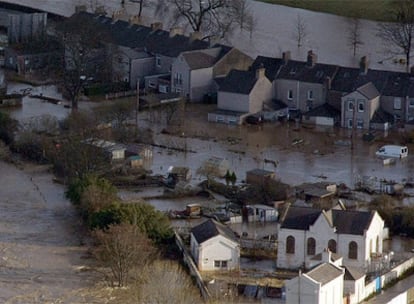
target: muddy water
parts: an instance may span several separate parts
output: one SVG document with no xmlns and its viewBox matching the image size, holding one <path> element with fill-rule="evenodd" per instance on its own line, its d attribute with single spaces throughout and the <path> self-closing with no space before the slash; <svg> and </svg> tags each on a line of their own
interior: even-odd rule
<svg viewBox="0 0 414 304">
<path fill-rule="evenodd" d="M 86 246 L 79 246 L 84 241 L 80 238 L 79 227 L 79 218 L 72 206 L 64 197 L 64 188 L 51 182 L 52 176 L 46 172 L 44 167 L 30 166 L 21 171 L 12 165 L 0 161 L 0 182 L 1 186 L 0 211 L 2 217 L 0 225 L 0 303 L 105 303 L 99 290 L 94 287 L 97 277 L 95 273 L 87 270 L 91 263 L 88 257 Z"/>
</svg>

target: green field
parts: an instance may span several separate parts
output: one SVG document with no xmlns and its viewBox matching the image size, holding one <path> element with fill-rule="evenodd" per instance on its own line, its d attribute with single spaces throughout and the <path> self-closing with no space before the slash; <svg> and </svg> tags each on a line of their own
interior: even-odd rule
<svg viewBox="0 0 414 304">
<path fill-rule="evenodd" d="M 283 5 L 300 8 L 321 12 L 329 13 L 342 16 L 351 17 L 355 17 L 372 20 L 381 21 L 391 21 L 389 13 L 391 0 L 260 0 L 264 2 Z"/>
</svg>

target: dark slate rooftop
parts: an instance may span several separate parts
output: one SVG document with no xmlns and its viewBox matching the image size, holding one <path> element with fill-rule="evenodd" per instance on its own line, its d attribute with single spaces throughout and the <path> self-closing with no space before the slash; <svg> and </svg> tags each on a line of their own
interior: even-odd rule
<svg viewBox="0 0 414 304">
<path fill-rule="evenodd" d="M 338 66 L 334 65 L 317 63 L 312 66 L 308 66 L 306 62 L 290 60 L 286 64 L 281 66 L 280 70 L 276 78 L 281 79 L 286 79 L 302 81 L 302 82 L 315 83 L 323 84 L 328 76 L 333 79 L 338 69 Z"/>
<path fill-rule="evenodd" d="M 251 71 L 231 70 L 230 72 L 220 84 L 219 91 L 230 92 L 230 93 L 249 94 L 253 88 L 257 81 L 256 76 L 256 71 Z"/>
<path fill-rule="evenodd" d="M 221 235 L 233 241 L 237 242 L 234 232 L 227 226 L 216 221 L 212 219 L 210 219 L 192 228 L 191 231 L 198 243 L 199 244 L 203 243 L 203 242 L 212 238 L 218 235 Z"/>
<path fill-rule="evenodd" d="M 319 265 L 310 271 L 305 274 L 314 280 L 321 283 L 323 285 L 330 282 L 343 274 L 343 271 L 332 264 L 330 263 L 326 263 Z"/>
<path fill-rule="evenodd" d="M 374 215 L 374 212 L 366 211 L 356 211 L 342 210 L 338 210 L 332 209 L 332 217 L 333 225 L 338 230 L 336 230 L 338 234 L 363 235 L 366 229 L 368 229 Z"/>
<path fill-rule="evenodd" d="M 374 114 L 370 122 L 371 123 L 378 123 L 382 124 L 387 122 L 392 123 L 394 122 L 394 118 L 393 115 L 386 112 L 380 108 L 378 108 Z"/>
<path fill-rule="evenodd" d="M 263 67 L 266 69 L 265 74 L 268 79 L 273 82 L 274 78 L 275 79 L 278 72 L 284 61 L 282 59 L 262 56 L 258 56 L 253 63 L 251 67 L 251 70 L 255 70 L 259 68 Z"/>
<path fill-rule="evenodd" d="M 370 100 L 379 96 L 380 94 L 375 86 L 372 82 L 369 82 L 357 88 L 356 91 L 363 95 L 365 97 L 369 100 Z"/>
<path fill-rule="evenodd" d="M 184 53 L 183 56 L 185 60 L 189 66 L 192 70 L 205 68 L 210 67 L 216 62 L 216 58 L 210 55 L 204 53 L 200 51 L 196 51 L 198 52 L 194 52 Z"/>
<path fill-rule="evenodd" d="M 355 281 L 361 278 L 366 275 L 362 272 L 361 272 L 356 268 L 348 266 L 344 266 L 345 271 L 344 280 L 350 280 Z"/>
<path fill-rule="evenodd" d="M 84 12 L 80 12 L 81 15 L 88 18 L 93 18 L 97 20 L 101 23 L 103 27 L 111 33 L 112 39 L 116 44 L 133 48 L 141 48 L 153 53 L 159 54 L 170 57 L 177 57 L 181 52 L 193 50 L 205 49 L 209 47 L 209 42 L 198 40 L 192 40 L 188 37 L 183 35 L 177 35 L 170 37 L 169 32 L 161 29 L 153 30 L 149 27 L 141 25 L 131 24 L 125 21 L 119 20 L 115 21 L 108 17 Z"/>
<path fill-rule="evenodd" d="M 310 116 L 327 117 L 337 117 L 341 115 L 341 114 L 340 110 L 338 110 L 331 105 L 327 103 L 325 103 L 303 114 L 306 116 Z"/>
<path fill-rule="evenodd" d="M 313 225 L 321 213 L 321 211 L 317 209 L 302 207 L 289 207 L 282 224 L 280 228 L 291 229 L 304 230 L 308 230 L 310 225 Z"/>
</svg>

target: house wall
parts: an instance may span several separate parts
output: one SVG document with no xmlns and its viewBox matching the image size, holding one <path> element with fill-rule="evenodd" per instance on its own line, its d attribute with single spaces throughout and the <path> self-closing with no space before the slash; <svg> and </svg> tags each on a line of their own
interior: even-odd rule
<svg viewBox="0 0 414 304">
<path fill-rule="evenodd" d="M 253 59 L 235 48 L 233 48 L 222 58 L 216 63 L 213 69 L 213 73 L 214 77 L 223 76 L 227 75 L 231 69 L 244 70 L 248 70 L 252 63 L 253 63 Z"/>
<path fill-rule="evenodd" d="M 250 96 L 245 94 L 241 94 L 228 92 L 218 91 L 218 99 L 217 108 L 223 110 L 227 110 L 231 111 L 249 113 L 249 109 L 250 109 L 249 105 L 250 101 Z"/>
<path fill-rule="evenodd" d="M 305 258 L 305 234 L 302 230 L 286 229 L 280 229 L 278 236 L 277 259 L 277 267 L 280 268 L 292 269 L 296 269 L 302 266 L 304 262 Z M 288 236 L 293 236 L 295 239 L 295 254 L 286 254 L 286 240 Z"/>
<path fill-rule="evenodd" d="M 264 103 L 270 101 L 272 98 L 272 85 L 270 81 L 265 77 L 260 77 L 257 81 L 255 85 L 250 93 L 250 99 L 249 110 L 248 112 L 252 113 L 256 113 L 262 111 Z"/>
<path fill-rule="evenodd" d="M 343 275 L 342 275 L 329 282 L 324 285 L 322 285 L 319 294 L 319 304 L 332 304 L 336 303 L 341 304 L 343 303 L 343 287 L 344 289 L 343 283 L 344 285 Z"/>
<path fill-rule="evenodd" d="M 197 261 L 198 269 L 201 271 L 224 270 L 234 270 L 239 269 L 240 260 L 240 249 L 238 244 L 226 238 L 221 235 L 217 235 L 217 236 L 207 240 L 198 246 L 199 253 Z M 216 268 L 214 264 L 215 260 L 220 261 L 227 261 L 227 269 L 220 268 Z"/>
<path fill-rule="evenodd" d="M 181 92 L 182 96 L 187 96 L 187 94 L 190 94 L 190 69 L 188 65 L 181 54 L 173 61 L 172 65 L 171 74 L 171 84 L 172 92 L 177 92 L 177 91 Z M 180 83 L 178 80 L 177 74 L 181 74 Z"/>
<path fill-rule="evenodd" d="M 155 57 L 155 73 L 158 74 L 170 73 L 171 71 L 173 62 L 175 58 L 166 56 L 160 54 L 156 54 Z M 157 59 L 158 58 L 160 59 L 160 63 L 158 66 L 156 58 Z"/>
<path fill-rule="evenodd" d="M 308 279 L 304 279 L 304 276 L 298 276 L 286 282 L 285 289 L 286 287 L 286 303 L 293 304 L 300 304 L 304 303 L 309 304 L 319 304 L 320 288 L 320 284 L 317 283 Z"/>
<path fill-rule="evenodd" d="M 191 71 L 190 74 L 190 101 L 199 102 L 203 101 L 204 95 L 210 92 L 212 87 L 213 79 L 213 70 L 210 66 L 210 68 L 206 68 L 194 70 Z"/>
<path fill-rule="evenodd" d="M 135 89 L 138 79 L 139 79 L 141 87 L 145 82 L 144 78 L 145 76 L 152 75 L 154 72 L 155 57 L 149 57 L 147 58 L 133 59 L 131 62 L 130 78 L 129 81 L 130 83 L 130 87 Z"/>
<path fill-rule="evenodd" d="M 392 96 L 381 96 L 380 101 L 380 105 L 383 110 L 388 113 L 392 115 L 397 115 L 403 120 L 405 120 L 408 115 L 407 114 L 406 110 L 409 110 L 409 107 L 407 107 L 408 102 L 409 104 L 409 99 L 406 97 L 397 97 L 401 99 L 401 105 L 400 109 L 398 109 L 394 108 L 394 102 L 396 97 Z M 414 109 L 414 107 L 411 108 Z"/>
<path fill-rule="evenodd" d="M 369 100 L 359 92 L 355 91 L 342 97 L 341 118 L 341 126 L 349 129 L 349 120 L 354 120 L 354 115 L 353 110 L 349 110 L 349 102 L 353 101 L 356 109 L 355 117 L 356 121 L 360 120 L 363 121 L 363 129 L 368 129 L 370 126 L 370 122 L 375 112 L 380 106 L 379 100 L 379 96 L 373 99 Z M 365 106 L 363 112 L 358 110 L 358 102 L 364 102 Z"/>
<path fill-rule="evenodd" d="M 276 79 L 275 82 L 275 91 L 274 93 L 277 99 L 279 99 L 286 103 L 290 109 L 298 109 L 304 112 L 310 110 L 308 100 L 308 92 L 310 89 L 313 93 L 313 98 L 311 104 L 311 108 L 314 108 L 325 103 L 326 97 L 326 91 L 323 85 L 324 84 L 302 82 L 294 80 Z M 289 90 L 292 90 L 292 99 L 288 99 L 288 94 Z"/>
</svg>

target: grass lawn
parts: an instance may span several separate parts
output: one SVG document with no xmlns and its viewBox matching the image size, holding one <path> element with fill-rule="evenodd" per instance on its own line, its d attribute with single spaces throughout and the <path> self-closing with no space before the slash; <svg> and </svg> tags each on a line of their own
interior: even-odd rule
<svg viewBox="0 0 414 304">
<path fill-rule="evenodd" d="M 311 10 L 349 17 L 355 17 L 372 20 L 383 21 L 390 21 L 390 17 L 387 13 L 389 10 L 389 5 L 392 0 L 261 0 L 259 1 L 275 4 L 283 5 Z"/>
</svg>

